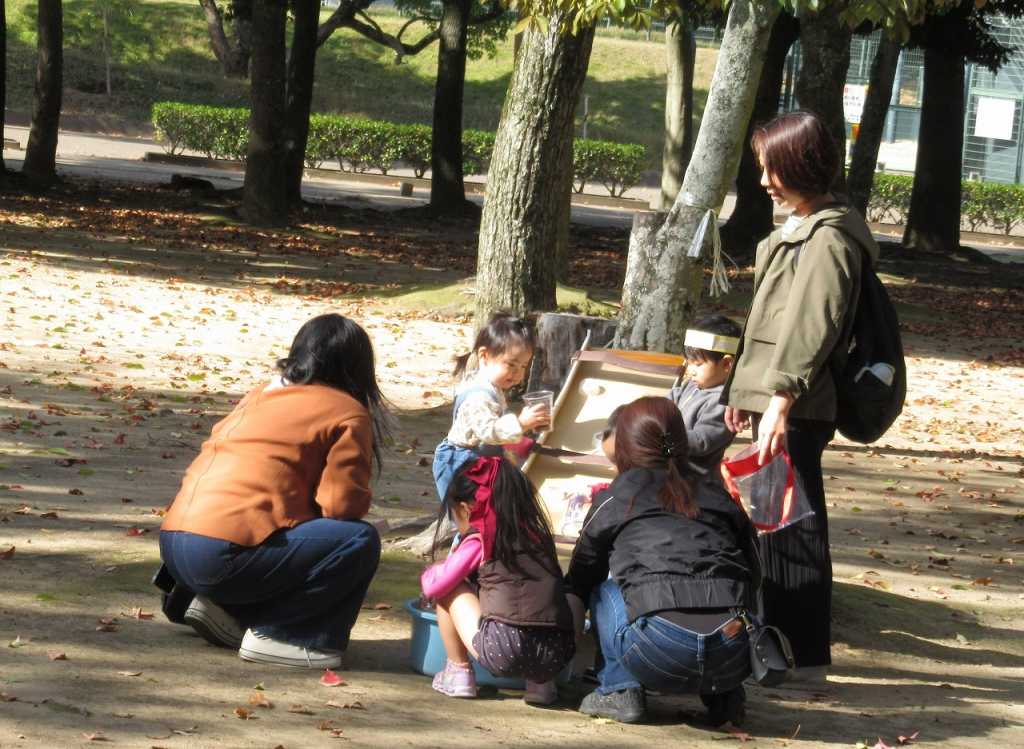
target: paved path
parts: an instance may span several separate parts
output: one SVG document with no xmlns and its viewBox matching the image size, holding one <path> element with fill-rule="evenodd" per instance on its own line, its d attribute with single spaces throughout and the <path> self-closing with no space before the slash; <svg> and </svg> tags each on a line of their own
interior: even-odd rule
<svg viewBox="0 0 1024 749">
<path fill-rule="evenodd" d="M 162 165 L 143 161 L 147 152 L 163 152 L 161 146 L 149 139 L 60 131 L 57 151 L 58 171 L 83 177 L 143 183 L 168 183 L 173 174 L 187 174 L 207 179 L 220 189 L 240 187 L 244 178 L 243 173 L 192 167 Z M 373 184 L 356 180 L 307 178 L 303 182 L 303 194 L 307 199 L 390 210 L 422 204 L 429 200 L 428 189 L 416 186 L 410 198 L 399 195 L 398 182 L 412 174 L 397 170 L 394 185 Z M 1024 237 L 1003 237 L 971 234 L 963 237 L 962 242 L 1004 262 L 1024 262 Z M 631 227 L 634 208 L 584 206 L 573 204 L 572 221 L 594 225 Z M 627 191 L 624 197 L 636 199 L 656 207 L 660 192 L 657 187 L 639 186 Z M 28 128 L 7 125 L 3 137 L 18 142 L 23 148 L 28 138 Z M 893 226 L 891 231 L 880 229 L 874 233 L 878 241 L 898 241 L 902 233 L 902 228 Z M 4 158 L 9 168 L 20 169 L 24 151 L 4 150 Z M 729 193 L 719 218 L 728 218 L 735 203 L 735 194 Z M 469 200 L 482 204 L 483 195 L 466 194 Z"/>
</svg>

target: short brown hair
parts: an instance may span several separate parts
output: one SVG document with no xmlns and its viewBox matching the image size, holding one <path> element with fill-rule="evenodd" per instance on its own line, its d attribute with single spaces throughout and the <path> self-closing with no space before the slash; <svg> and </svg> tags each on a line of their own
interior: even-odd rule
<svg viewBox="0 0 1024 749">
<path fill-rule="evenodd" d="M 759 164 L 768 171 L 768 176 L 774 187 L 780 187 L 805 199 L 814 198 L 828 193 L 839 174 L 842 166 L 840 153 L 836 143 L 824 122 L 817 114 L 809 110 L 795 110 L 783 114 L 762 125 L 755 128 L 751 141 L 751 145 Z"/>
</svg>

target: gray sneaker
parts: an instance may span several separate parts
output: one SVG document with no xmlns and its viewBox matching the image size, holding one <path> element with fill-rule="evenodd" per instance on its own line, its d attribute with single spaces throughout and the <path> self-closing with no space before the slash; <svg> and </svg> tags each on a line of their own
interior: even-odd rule
<svg viewBox="0 0 1024 749">
<path fill-rule="evenodd" d="M 245 660 L 260 663 L 310 669 L 332 669 L 341 668 L 344 654 L 340 651 L 316 649 L 275 640 L 248 629 L 245 633 L 238 651 L 239 656 Z"/>
<path fill-rule="evenodd" d="M 245 630 L 237 621 L 221 608 L 209 600 L 196 595 L 192 600 L 184 615 L 184 623 L 188 624 L 201 636 L 207 641 L 214 645 L 227 648 L 236 649 L 240 646 Z"/>
<path fill-rule="evenodd" d="M 634 723 L 644 721 L 647 717 L 646 697 L 643 688 L 636 687 L 603 695 L 594 691 L 585 697 L 580 705 L 579 712 L 593 716 L 611 719 L 624 723 Z"/>
</svg>

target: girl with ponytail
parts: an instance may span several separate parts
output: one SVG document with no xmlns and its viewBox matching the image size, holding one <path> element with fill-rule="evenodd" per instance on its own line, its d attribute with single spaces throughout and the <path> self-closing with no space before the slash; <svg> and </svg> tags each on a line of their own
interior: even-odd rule
<svg viewBox="0 0 1024 749">
<path fill-rule="evenodd" d="M 755 532 L 746 515 L 718 482 L 691 467 L 685 426 L 679 410 L 669 398 L 644 397 L 628 405 L 620 415 L 615 434 L 614 461 L 618 474 L 607 491 L 608 498 L 590 511 L 575 547 L 565 583 L 579 628 L 589 603 L 591 623 L 600 651 L 595 668 L 599 687 L 582 701 L 580 712 L 626 722 L 640 722 L 647 717 L 645 690 L 700 695 L 713 725 L 741 724 L 746 709 L 742 682 L 750 674 L 747 632 L 737 613 L 753 614 L 761 577 Z"/>
</svg>

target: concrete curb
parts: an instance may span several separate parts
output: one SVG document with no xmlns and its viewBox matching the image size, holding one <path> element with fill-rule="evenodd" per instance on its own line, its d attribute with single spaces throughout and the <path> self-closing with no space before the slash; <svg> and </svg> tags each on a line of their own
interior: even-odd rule
<svg viewBox="0 0 1024 749">
<path fill-rule="evenodd" d="M 308 168 L 303 171 L 306 177 L 358 183 L 393 186 L 403 190 L 405 185 L 426 190 L 430 188 L 432 180 L 392 174 L 387 175 L 364 172 L 353 172 L 328 169 L 316 169 Z M 200 167 L 208 169 L 237 172 L 245 172 L 245 163 L 219 159 L 154 152 L 147 152 L 144 158 L 146 162 L 168 165 Z M 650 205 L 647 201 L 628 198 L 623 198 L 572 192 L 571 202 L 578 205 L 616 208 L 632 210 L 648 210 Z M 466 193 L 481 195 L 485 194 L 485 182 L 464 182 Z"/>
</svg>

